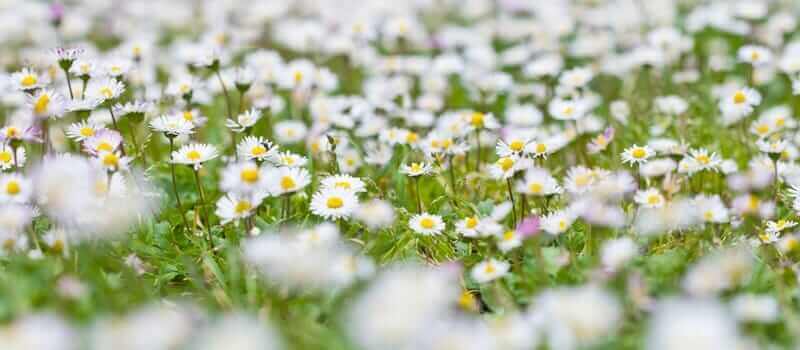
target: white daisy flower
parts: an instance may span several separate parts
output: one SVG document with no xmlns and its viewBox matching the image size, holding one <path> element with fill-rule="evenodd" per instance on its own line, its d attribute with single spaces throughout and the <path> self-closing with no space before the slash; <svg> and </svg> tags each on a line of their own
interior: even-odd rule
<svg viewBox="0 0 800 350">
<path fill-rule="evenodd" d="M 150 120 L 150 128 L 157 132 L 163 133 L 168 137 L 175 137 L 183 135 L 188 135 L 194 133 L 194 124 L 177 115 L 163 115 Z"/>
<path fill-rule="evenodd" d="M 719 103 L 719 107 L 723 114 L 735 119 L 748 115 L 753 111 L 754 107 L 761 103 L 761 96 L 759 92 L 753 89 L 746 87 L 734 90 L 723 98 Z"/>
<path fill-rule="evenodd" d="M 33 192 L 32 182 L 21 175 L 11 173 L 13 174 L 8 174 L 0 175 L 0 202 L 5 203 L 12 203 L 23 204 L 29 201 Z"/>
<path fill-rule="evenodd" d="M 293 193 L 301 190 L 307 186 L 311 181 L 311 177 L 306 169 L 302 168 L 279 167 L 271 169 L 267 175 L 268 180 L 267 187 L 270 193 L 275 196 Z"/>
<path fill-rule="evenodd" d="M 27 105 L 33 115 L 34 116 L 40 118 L 58 118 L 64 115 L 66 111 L 66 99 L 60 94 L 48 89 L 39 90 L 28 98 Z"/>
<path fill-rule="evenodd" d="M 307 126 L 300 121 L 288 120 L 276 123 L 273 127 L 273 130 L 276 141 L 281 144 L 292 144 L 300 142 L 304 140 L 308 132 Z"/>
<path fill-rule="evenodd" d="M 478 283 L 486 283 L 505 276 L 508 272 L 510 267 L 509 263 L 493 259 L 489 259 L 475 265 L 471 270 L 470 274 L 473 280 L 474 280 Z"/>
<path fill-rule="evenodd" d="M 229 164 L 222 172 L 222 178 L 220 183 L 220 187 L 223 191 L 241 193 L 254 193 L 266 191 L 266 184 L 268 180 L 265 171 L 254 162 L 250 161 L 241 161 L 243 162 Z"/>
<path fill-rule="evenodd" d="M 701 217 L 704 222 L 713 223 L 725 223 L 729 221 L 729 210 L 722 201 L 719 195 L 708 196 L 704 195 L 699 195 L 694 198 L 694 202 Z"/>
<path fill-rule="evenodd" d="M 323 188 L 312 196 L 310 204 L 310 209 L 312 213 L 328 220 L 336 220 L 344 218 L 349 218 L 357 207 L 359 203 L 355 193 L 349 190 L 341 188 Z"/>
<path fill-rule="evenodd" d="M 26 152 L 24 147 L 17 147 L 15 151 L 10 145 L 4 143 L 0 143 L 0 170 L 8 170 L 16 166 L 16 167 L 20 168 L 24 166 L 26 161 Z"/>
<path fill-rule="evenodd" d="M 514 230 L 506 230 L 503 234 L 496 236 L 498 248 L 504 253 L 509 251 L 522 245 L 522 236 Z"/>
<path fill-rule="evenodd" d="M 647 145 L 643 146 L 639 146 L 634 144 L 634 145 L 626 149 L 621 155 L 623 163 L 629 163 L 637 165 L 644 163 L 646 163 L 648 159 L 655 155 L 655 152 Z"/>
<path fill-rule="evenodd" d="M 192 165 L 196 170 L 200 168 L 201 164 L 219 156 L 215 146 L 209 144 L 193 143 L 181 147 L 181 148 L 173 152 L 171 162 L 178 164 Z"/>
<path fill-rule="evenodd" d="M 278 146 L 276 146 L 271 142 L 265 138 L 258 136 L 247 136 L 241 140 L 237 146 L 237 152 L 241 158 L 249 160 L 255 160 L 261 162 L 275 159 L 278 150 Z"/>
<path fill-rule="evenodd" d="M 290 151 L 278 152 L 273 162 L 276 166 L 293 167 L 303 167 L 307 164 L 308 160 L 306 157 L 296 154 Z"/>
<path fill-rule="evenodd" d="M 322 189 L 340 188 L 341 189 L 348 190 L 354 193 L 360 193 L 366 191 L 366 186 L 364 182 L 360 179 L 346 174 L 339 174 L 337 175 L 329 176 L 325 178 L 320 181 L 320 185 Z"/>
<path fill-rule="evenodd" d="M 243 132 L 249 128 L 253 127 L 260 119 L 262 115 L 261 111 L 255 108 L 251 108 L 251 109 L 237 116 L 235 120 L 229 118 L 226 122 L 226 126 L 236 132 Z"/>
<path fill-rule="evenodd" d="M 524 168 L 526 164 L 531 164 L 525 161 L 530 159 L 523 158 L 519 158 L 515 156 L 510 156 L 508 157 L 501 157 L 495 162 L 489 166 L 489 172 L 492 177 L 496 179 L 501 179 L 503 180 L 511 178 L 518 171 Z"/>
<path fill-rule="evenodd" d="M 363 223 L 369 228 L 374 230 L 377 229 L 391 226 L 395 220 L 395 211 L 393 206 L 389 202 L 378 199 L 374 199 L 360 204 L 354 213 L 354 217 L 358 220 Z"/>
<path fill-rule="evenodd" d="M 83 143 L 85 150 L 91 154 L 98 154 L 101 152 L 113 152 L 119 148 L 123 141 L 122 136 L 116 130 L 101 129 L 96 131 L 94 135 L 85 139 Z"/>
<path fill-rule="evenodd" d="M 665 199 L 658 189 L 652 188 L 647 188 L 649 189 L 637 191 L 634 197 L 634 201 L 641 206 L 647 208 L 657 208 L 663 206 L 665 202 Z"/>
<path fill-rule="evenodd" d="M 127 169 L 132 158 L 124 156 L 116 152 L 101 151 L 97 155 L 93 160 L 95 164 L 109 172 L 114 172 L 123 169 Z"/>
<path fill-rule="evenodd" d="M 11 74 L 10 79 L 13 85 L 16 89 L 24 91 L 28 91 L 46 86 L 49 82 L 45 75 L 41 75 L 33 69 L 28 68 L 24 68 L 17 72 Z"/>
<path fill-rule="evenodd" d="M 93 78 L 89 83 L 86 89 L 86 96 L 95 99 L 102 101 L 113 100 L 120 96 L 125 90 L 125 85 L 116 79 L 111 77 L 104 77 L 102 78 Z"/>
<path fill-rule="evenodd" d="M 250 194 L 249 195 L 233 193 L 229 193 L 217 200 L 215 213 L 221 220 L 221 224 L 225 225 L 230 222 L 248 217 L 253 214 L 256 208 L 260 205 L 261 201 L 260 196 Z"/>
<path fill-rule="evenodd" d="M 446 227 L 446 225 L 440 216 L 426 213 L 422 213 L 413 216 L 409 219 L 408 224 L 412 231 L 418 234 L 425 235 L 438 235 L 442 233 Z"/>
<path fill-rule="evenodd" d="M 563 193 L 563 189 L 559 185 L 555 178 L 551 176 L 547 170 L 539 168 L 531 168 L 525 174 L 525 178 L 517 183 L 517 192 L 523 193 L 528 195 L 541 196 L 546 196 Z"/>
<path fill-rule="evenodd" d="M 433 172 L 433 169 L 431 165 L 424 162 L 415 163 L 417 162 L 413 162 L 409 164 L 404 164 L 401 166 L 400 173 L 408 176 L 413 177 L 421 176 L 429 174 Z"/>
<path fill-rule="evenodd" d="M 103 129 L 103 127 L 95 124 L 88 121 L 80 121 L 82 122 L 73 123 L 68 127 L 66 133 L 68 137 L 78 142 L 82 142 L 89 138 L 94 136 L 98 131 Z"/>
<path fill-rule="evenodd" d="M 550 214 L 542 218 L 541 222 L 541 226 L 544 231 L 552 235 L 558 235 L 563 233 L 567 231 L 574 222 L 576 218 L 572 213 L 567 210 L 561 210 Z"/>
</svg>

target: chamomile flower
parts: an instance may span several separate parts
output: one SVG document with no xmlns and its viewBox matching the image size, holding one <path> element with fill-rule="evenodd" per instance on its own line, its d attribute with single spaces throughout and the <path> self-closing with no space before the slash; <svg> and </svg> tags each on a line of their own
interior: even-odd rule
<svg viewBox="0 0 800 350">
<path fill-rule="evenodd" d="M 217 200 L 215 213 L 221 220 L 221 224 L 225 225 L 227 223 L 248 217 L 253 214 L 256 208 L 260 205 L 261 201 L 260 196 L 250 194 L 229 193 Z"/>
<path fill-rule="evenodd" d="M 345 174 L 340 174 L 338 175 L 328 176 L 320 181 L 320 185 L 322 189 L 340 188 L 341 189 L 348 190 L 354 193 L 358 193 L 365 192 L 366 188 L 365 183 L 361 179 Z"/>
<path fill-rule="evenodd" d="M 584 193 L 590 189 L 597 181 L 599 179 L 605 176 L 607 172 L 603 170 L 591 169 L 581 166 L 571 167 L 568 171 L 566 179 L 564 182 L 564 188 L 569 192 L 573 194 L 579 194 Z"/>
<path fill-rule="evenodd" d="M 165 136 L 173 138 L 179 136 L 192 134 L 194 131 L 194 124 L 177 115 L 163 115 L 150 120 L 150 128 L 157 132 L 163 133 Z"/>
<path fill-rule="evenodd" d="M 116 79 L 111 77 L 104 77 L 100 78 L 93 78 L 89 83 L 86 89 L 86 96 L 89 98 L 96 99 L 102 101 L 114 100 L 120 96 L 125 90 L 125 85 Z"/>
<path fill-rule="evenodd" d="M 262 115 L 261 111 L 255 108 L 251 108 L 251 109 L 242 113 L 237 116 L 235 120 L 229 118 L 226 122 L 226 126 L 232 130 L 236 132 L 243 132 L 249 128 L 253 127 L 259 120 Z"/>
<path fill-rule="evenodd" d="M 463 236 L 472 238 L 480 236 L 479 226 L 481 222 L 480 218 L 476 215 L 477 216 L 470 216 L 456 222 L 455 227 L 456 232 Z"/>
<path fill-rule="evenodd" d="M 27 103 L 29 108 L 34 116 L 40 118 L 58 118 L 64 115 L 67 106 L 65 98 L 60 94 L 48 89 L 41 89 L 29 97 Z"/>
<path fill-rule="evenodd" d="M 311 200 L 310 207 L 311 212 L 316 215 L 324 218 L 328 220 L 336 220 L 344 218 L 349 218 L 357 207 L 359 203 L 355 193 L 349 190 L 341 188 L 323 188 L 313 195 Z"/>
<path fill-rule="evenodd" d="M 67 128 L 66 135 L 70 138 L 78 142 L 82 142 L 94 136 L 99 131 L 103 129 L 103 127 L 95 124 L 88 121 L 80 121 L 82 122 L 73 123 Z"/>
<path fill-rule="evenodd" d="M 652 188 L 647 189 L 638 191 L 634 197 L 634 201 L 641 206 L 647 208 L 657 208 L 663 206 L 665 202 L 664 196 L 660 193 L 658 189 Z"/>
<path fill-rule="evenodd" d="M 536 196 L 548 196 L 562 193 L 563 189 L 559 185 L 557 181 L 547 170 L 539 168 L 531 168 L 525 174 L 525 178 L 517 183 L 516 190 L 521 193 Z"/>
<path fill-rule="evenodd" d="M 418 234 L 425 235 L 439 235 L 446 229 L 446 225 L 440 216 L 426 213 L 422 213 L 413 216 L 409 219 L 408 224 L 412 231 Z"/>
<path fill-rule="evenodd" d="M 265 138 L 258 136 L 247 136 L 241 140 L 237 146 L 237 152 L 239 156 L 245 159 L 258 161 L 260 162 L 275 159 L 279 147 L 273 145 L 270 141 Z"/>
<path fill-rule="evenodd" d="M 301 168 L 280 167 L 272 169 L 268 175 L 267 189 L 272 195 L 277 196 L 293 193 L 301 190 L 307 186 L 311 181 L 311 177 L 307 169 Z"/>
<path fill-rule="evenodd" d="M 395 220 L 395 211 L 393 206 L 389 202 L 378 199 L 373 199 L 359 205 L 354 212 L 354 217 L 359 221 L 363 223 L 370 229 L 377 229 L 387 227 L 393 224 Z"/>
<path fill-rule="evenodd" d="M 493 259 L 489 259 L 476 264 L 471 270 L 470 275 L 475 282 L 480 283 L 486 283 L 502 277 L 508 273 L 510 266 L 510 264 L 506 262 Z"/>
<path fill-rule="evenodd" d="M 497 236 L 496 236 L 498 248 L 504 253 L 509 251 L 522 245 L 522 236 L 514 230 L 508 230 L 503 233 Z"/>
<path fill-rule="evenodd" d="M 612 127 L 608 127 L 600 134 L 593 138 L 592 138 L 591 142 L 587 145 L 587 149 L 589 154 L 593 154 L 598 153 L 604 151 L 613 140 L 615 133 L 615 129 Z"/>
<path fill-rule="evenodd" d="M 0 170 L 8 170 L 16 167 L 20 168 L 24 166 L 26 161 L 26 152 L 24 147 L 18 147 L 15 149 L 9 145 L 4 143 L 0 143 Z"/>
<path fill-rule="evenodd" d="M 585 101 L 579 99 L 575 100 L 569 100 L 557 98 L 551 101 L 548 105 L 548 111 L 553 118 L 560 120 L 577 120 L 582 118 L 587 113 Z"/>
<path fill-rule="evenodd" d="M 420 176 L 427 175 L 433 172 L 433 168 L 430 164 L 423 162 L 413 162 L 408 164 L 404 164 L 401 166 L 400 173 L 404 174 L 411 177 L 415 177 Z"/>
<path fill-rule="evenodd" d="M 307 164 L 308 160 L 307 158 L 298 154 L 294 153 L 290 151 L 286 151 L 282 152 L 278 152 L 274 159 L 273 158 L 273 163 L 278 166 L 289 167 L 303 167 Z"/>
<path fill-rule="evenodd" d="M 525 162 L 523 160 L 525 159 L 512 156 L 507 157 L 502 157 L 489 166 L 489 171 L 491 176 L 496 179 L 503 179 L 503 180 L 511 178 L 516 172 L 522 169 Z"/>
<path fill-rule="evenodd" d="M 226 192 L 247 193 L 254 193 L 266 191 L 267 178 L 265 172 L 255 162 L 249 161 L 245 161 L 237 163 L 229 164 L 222 172 L 222 178 L 220 184 L 220 188 Z"/>
<path fill-rule="evenodd" d="M 219 155 L 215 146 L 209 144 L 194 143 L 185 145 L 172 153 L 172 162 L 178 164 L 192 165 L 196 170 L 200 168 L 201 164 L 218 157 Z"/>
<path fill-rule="evenodd" d="M 508 157 L 514 155 L 520 156 L 525 150 L 525 148 L 529 140 L 520 138 L 511 138 L 508 140 L 498 140 L 496 147 L 495 146 L 496 154 L 500 157 Z"/>
<path fill-rule="evenodd" d="M 647 162 L 647 160 L 654 156 L 655 152 L 647 145 L 643 146 L 633 145 L 625 150 L 621 155 L 623 163 L 628 163 L 636 165 L 639 165 Z"/>
<path fill-rule="evenodd" d="M 751 113 L 755 107 L 761 103 L 761 96 L 759 92 L 751 88 L 743 87 L 745 88 L 736 89 L 727 95 L 719 102 L 719 107 L 723 114 L 731 117 L 732 118 L 739 118 L 747 115 Z"/>
<path fill-rule="evenodd" d="M 679 172 L 686 172 L 691 174 L 699 171 L 708 170 L 714 171 L 718 170 L 722 162 L 721 158 L 714 152 L 710 152 L 705 149 L 694 149 L 689 152 L 689 156 L 683 158 L 679 164 Z"/>
<path fill-rule="evenodd" d="M 117 152 L 103 151 L 99 151 L 93 161 L 93 163 L 99 167 L 109 172 L 114 172 L 123 169 L 127 169 L 132 158 L 124 156 Z"/>
<path fill-rule="evenodd" d="M 189 108 L 181 110 L 177 114 L 178 116 L 191 123 L 196 127 L 200 127 L 204 126 L 208 119 L 207 117 L 202 114 L 200 110 L 196 109 Z"/>
<path fill-rule="evenodd" d="M 33 187 L 31 181 L 20 174 L 10 174 L 0 175 L 0 203 L 12 203 L 23 204 L 29 201 L 33 192 Z"/>
<path fill-rule="evenodd" d="M 487 129 L 491 130 L 496 129 L 500 126 L 498 122 L 492 113 L 485 113 L 474 111 L 475 112 L 464 113 L 463 116 L 464 120 L 470 129 L 476 130 Z"/>
<path fill-rule="evenodd" d="M 543 217 L 541 221 L 542 229 L 549 234 L 554 235 L 559 235 L 567 231 L 574 222 L 576 218 L 570 211 L 566 210 L 560 210 Z"/>
<path fill-rule="evenodd" d="M 300 142 L 304 140 L 308 132 L 307 126 L 300 121 L 288 120 L 276 123 L 273 127 L 274 135 L 277 142 L 281 144 L 292 144 Z"/>
<path fill-rule="evenodd" d="M 772 54 L 770 50 L 765 47 L 761 46 L 751 45 L 743 45 L 737 52 L 737 56 L 740 61 L 751 65 L 755 67 L 762 66 L 769 63 L 772 59 Z"/>
<path fill-rule="evenodd" d="M 694 203 L 704 222 L 711 223 L 725 223 L 729 221 L 729 210 L 722 201 L 719 195 L 708 196 L 704 195 L 700 195 L 694 198 Z"/>
<path fill-rule="evenodd" d="M 119 148 L 123 141 L 122 136 L 116 130 L 102 129 L 96 131 L 93 136 L 86 138 L 83 142 L 84 149 L 91 154 L 97 154 L 101 152 L 112 152 Z"/>
<path fill-rule="evenodd" d="M 24 68 L 16 73 L 11 74 L 10 80 L 15 88 L 22 91 L 28 91 L 44 87 L 49 83 L 48 79 L 45 75 L 41 75 L 33 69 L 28 68 Z"/>
</svg>

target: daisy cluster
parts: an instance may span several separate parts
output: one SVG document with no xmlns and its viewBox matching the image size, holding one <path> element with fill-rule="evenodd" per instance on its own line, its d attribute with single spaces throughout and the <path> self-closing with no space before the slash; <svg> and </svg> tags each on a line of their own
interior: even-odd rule
<svg viewBox="0 0 800 350">
<path fill-rule="evenodd" d="M 6 1 L 0 5 L 0 230 L 0 349 L 66 350 L 91 349 L 650 349 L 659 350 L 792 348 L 800 345 L 800 161 L 800 36 L 798 3 L 778 0 L 550 0 L 474 0 L 68 1 Z"/>
</svg>

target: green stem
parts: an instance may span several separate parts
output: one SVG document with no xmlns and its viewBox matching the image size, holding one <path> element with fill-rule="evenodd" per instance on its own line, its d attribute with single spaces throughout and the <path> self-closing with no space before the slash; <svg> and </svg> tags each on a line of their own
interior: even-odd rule
<svg viewBox="0 0 800 350">
<path fill-rule="evenodd" d="M 176 180 L 175 165 L 172 161 L 172 154 L 174 150 L 174 137 L 168 137 L 170 146 L 170 166 L 172 185 L 173 191 L 176 201 L 177 206 L 184 224 L 185 229 L 189 229 L 189 225 L 183 207 L 178 190 Z"/>
<path fill-rule="evenodd" d="M 211 233 L 210 221 L 205 207 L 205 195 L 201 184 L 198 170 L 193 168 L 195 180 L 199 195 L 199 204 L 202 216 L 205 222 L 206 229 L 207 233 L 207 238 L 209 245 L 213 252 L 214 248 L 214 245 Z"/>
</svg>

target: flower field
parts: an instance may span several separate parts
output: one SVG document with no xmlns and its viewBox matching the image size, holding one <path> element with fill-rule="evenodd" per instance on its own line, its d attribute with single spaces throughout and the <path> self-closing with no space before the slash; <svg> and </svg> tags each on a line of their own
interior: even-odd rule
<svg viewBox="0 0 800 350">
<path fill-rule="evenodd" d="M 783 0 L 293 0 L 55 1 L 13 0 L 0 2 L 0 304 L 0 350 L 256 350 L 299 349 L 354 350 L 536 350 L 609 349 L 704 350 L 793 349 L 800 345 L 800 52 L 799 2 Z"/>
</svg>

